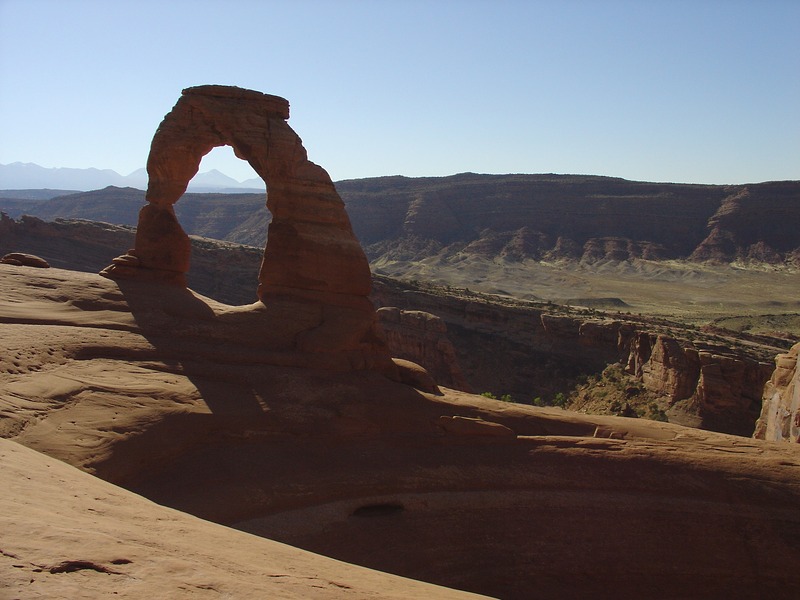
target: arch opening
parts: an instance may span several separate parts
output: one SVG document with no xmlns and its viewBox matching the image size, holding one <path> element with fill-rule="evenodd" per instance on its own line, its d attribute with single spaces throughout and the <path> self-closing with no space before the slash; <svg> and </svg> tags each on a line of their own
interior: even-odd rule
<svg viewBox="0 0 800 600">
<path fill-rule="evenodd" d="M 249 305 L 258 300 L 256 292 L 259 272 L 267 239 L 267 230 L 273 216 L 266 207 L 266 184 L 246 162 L 236 157 L 230 146 L 217 146 L 202 158 L 197 175 L 190 181 L 186 192 L 174 205 L 176 219 L 190 237 L 191 249 L 189 269 L 186 275 L 187 286 L 217 301 L 234 306 Z M 241 244 L 245 247 L 228 247 L 221 253 L 214 242 Z M 248 187 L 231 187 L 246 182 Z M 229 173 L 237 173 L 236 178 L 229 179 Z M 238 171 L 231 168 L 239 163 Z M 225 175 L 219 177 L 215 170 Z M 208 238 L 200 241 L 197 237 Z"/>
<path fill-rule="evenodd" d="M 227 144 L 213 147 L 201 160 L 198 172 L 189 182 L 187 192 L 192 193 L 254 193 L 266 191 L 266 184 L 247 161 L 236 156 L 231 146 Z"/>
</svg>

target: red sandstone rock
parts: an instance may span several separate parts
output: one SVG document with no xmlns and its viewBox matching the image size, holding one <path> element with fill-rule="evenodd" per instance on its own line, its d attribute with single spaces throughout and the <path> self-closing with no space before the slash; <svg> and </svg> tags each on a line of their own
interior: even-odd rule
<svg viewBox="0 0 800 600">
<path fill-rule="evenodd" d="M 26 266 L 40 268 L 49 268 L 50 266 L 48 262 L 40 257 L 30 254 L 15 252 L 4 255 L 0 260 L 0 263 L 21 266 Z"/>
<path fill-rule="evenodd" d="M 593 318 L 548 313 L 541 310 L 501 306 L 475 299 L 442 297 L 417 291 L 413 293 L 397 293 L 382 282 L 373 295 L 376 304 L 421 309 L 441 316 L 449 328 L 458 359 L 470 384 L 475 388 L 502 394 L 508 393 L 516 400 L 524 400 L 527 395 L 551 393 L 536 380 L 537 373 L 542 381 L 551 381 L 576 365 L 599 372 L 610 364 L 621 362 L 630 374 L 641 380 L 645 390 L 663 398 L 676 414 L 669 413 L 671 419 L 681 420 L 688 415 L 693 426 L 750 437 L 759 412 L 762 391 L 771 371 L 771 365 L 754 359 L 735 349 L 683 340 L 649 329 L 647 324 L 619 319 Z"/>
<path fill-rule="evenodd" d="M 393 307 L 381 307 L 377 312 L 379 323 L 384 332 L 390 352 L 393 356 L 420 364 L 429 372 L 437 382 L 443 386 L 464 391 L 472 391 L 462 372 L 452 343 L 447 336 L 447 330 L 443 321 L 433 314 L 421 311 L 406 311 Z"/>
<path fill-rule="evenodd" d="M 436 383 L 426 369 L 418 364 L 408 360 L 397 358 L 392 359 L 398 369 L 400 382 L 425 392 L 440 395 L 441 392 Z"/>
<path fill-rule="evenodd" d="M 508 427 L 499 423 L 484 420 L 479 418 L 456 416 L 440 416 L 437 420 L 437 425 L 449 433 L 457 435 L 470 436 L 511 438 L 516 437 L 515 432 Z"/>
<path fill-rule="evenodd" d="M 556 348 L 568 341 L 575 346 L 581 346 L 603 355 L 610 361 L 616 352 L 625 366 L 628 372 L 641 380 L 646 390 L 668 398 L 670 406 L 682 401 L 697 406 L 704 428 L 749 436 L 756 413 L 764 383 L 769 376 L 769 366 L 727 348 L 680 341 L 667 335 L 635 330 L 634 325 L 614 320 L 600 320 L 582 321 L 573 317 L 542 314 L 541 319 L 545 332 L 554 339 L 551 347 Z"/>
<path fill-rule="evenodd" d="M 216 146 L 231 145 L 238 157 L 246 159 L 268 185 L 267 205 L 273 216 L 259 282 L 262 301 L 278 290 L 282 296 L 286 289 L 313 290 L 328 293 L 366 295 L 370 289 L 370 275 L 366 258 L 352 231 L 343 203 L 325 170 L 309 161 L 300 139 L 285 122 L 289 113 L 288 102 L 281 98 L 239 88 L 222 86 L 200 86 L 186 89 L 172 111 L 166 116 L 155 134 L 148 159 L 148 205 L 140 215 L 135 251 L 143 268 L 185 273 L 188 268 L 188 239 L 175 218 L 172 206 L 182 195 L 192 177 L 196 174 L 203 156 Z"/>
<path fill-rule="evenodd" d="M 101 272 L 109 278 L 164 281 L 185 286 L 185 275 L 189 267 L 190 240 L 177 221 L 173 207 L 197 172 L 203 156 L 216 146 L 228 145 L 264 179 L 268 188 L 267 207 L 272 214 L 257 290 L 258 298 L 267 306 L 264 317 L 276 324 L 276 335 L 270 337 L 269 344 L 280 351 L 305 355 L 305 365 L 339 369 L 377 369 L 397 374 L 376 322 L 375 310 L 367 299 L 372 284 L 367 258 L 353 232 L 342 201 L 326 171 L 310 161 L 300 139 L 287 123 L 290 106 L 285 99 L 239 88 L 213 85 L 186 88 L 171 112 L 167 114 L 154 135 L 147 163 L 149 180 L 146 198 L 149 203 L 140 213 L 134 249 Z"/>
<path fill-rule="evenodd" d="M 756 425 L 754 438 L 776 441 L 784 441 L 800 443 L 800 369 L 798 369 L 798 354 L 800 354 L 800 344 L 796 344 L 788 353 L 777 355 L 776 360 L 776 367 L 770 379 L 764 388 L 762 411 Z"/>
<path fill-rule="evenodd" d="M 685 350 L 677 340 L 668 336 L 658 335 L 653 342 L 641 340 L 632 350 L 628 361 L 628 365 L 634 365 L 647 390 L 669 397 L 672 402 L 691 397 L 697 388 L 700 371 L 697 355 L 689 349 Z M 649 347 L 649 356 L 645 357 L 640 353 L 645 347 Z M 646 334 L 640 337 L 650 338 Z"/>
<path fill-rule="evenodd" d="M 684 401 L 697 406 L 704 428 L 746 435 L 758 406 L 764 383 L 768 377 L 768 365 L 735 353 L 725 347 L 694 345 L 663 335 L 643 333 L 638 334 L 631 345 L 627 363 L 628 372 L 640 378 L 647 390 L 668 397 L 671 405 Z"/>
<path fill-rule="evenodd" d="M 140 268 L 171 272 L 182 275 L 189 271 L 190 247 L 190 240 L 179 224 L 171 205 L 163 207 L 156 204 L 151 204 L 144 207 L 140 212 L 136 240 L 136 246 L 132 254 L 138 257 Z"/>
</svg>

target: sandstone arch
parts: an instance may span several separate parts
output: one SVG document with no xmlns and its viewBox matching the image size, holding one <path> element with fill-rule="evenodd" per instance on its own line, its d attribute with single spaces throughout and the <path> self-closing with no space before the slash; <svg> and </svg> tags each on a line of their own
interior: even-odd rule
<svg viewBox="0 0 800 600">
<path fill-rule="evenodd" d="M 203 156 L 216 146 L 231 145 L 237 157 L 247 161 L 267 184 L 267 207 L 273 215 L 259 276 L 257 296 L 266 307 L 266 316 L 279 326 L 265 346 L 286 352 L 297 352 L 293 359 L 283 358 L 283 362 L 303 364 L 300 355 L 311 353 L 328 355 L 322 366 L 344 366 L 350 368 L 391 368 L 387 349 L 377 333 L 375 311 L 367 297 L 372 284 L 367 258 L 354 234 L 343 204 L 326 170 L 309 161 L 301 140 L 288 124 L 289 102 L 282 98 L 236 87 L 209 85 L 184 89 L 176 105 L 164 118 L 154 135 L 147 163 L 148 177 L 147 204 L 140 212 L 134 250 L 118 258 L 101 274 L 114 279 L 135 279 L 185 285 L 190 256 L 189 238 L 178 222 L 173 208 L 198 170 Z"/>
<path fill-rule="evenodd" d="M 289 117 L 289 103 L 282 98 L 235 87 L 209 85 L 185 89 L 172 111 L 167 114 L 155 133 L 147 163 L 148 176 L 147 205 L 140 215 L 135 252 L 140 267 L 152 272 L 147 276 L 180 283 L 189 266 L 188 238 L 177 222 L 172 207 L 184 193 L 189 182 L 197 172 L 202 158 L 215 146 L 230 145 L 238 157 L 247 161 L 268 186 L 267 206 L 273 217 L 259 280 L 259 299 L 290 289 L 364 296 L 369 293 L 371 279 L 367 260 L 353 232 L 342 201 L 326 171 L 310 161 L 300 139 L 286 122 Z"/>
</svg>

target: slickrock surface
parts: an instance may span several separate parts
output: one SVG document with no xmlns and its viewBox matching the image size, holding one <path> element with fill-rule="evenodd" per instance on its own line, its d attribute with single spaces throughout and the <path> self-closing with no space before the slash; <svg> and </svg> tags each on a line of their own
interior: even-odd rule
<svg viewBox="0 0 800 600">
<path fill-rule="evenodd" d="M 503 598 L 591 597 L 596 598 L 794 598 L 800 582 L 800 446 L 747 439 L 636 419 L 594 416 L 508 404 L 442 388 L 441 395 L 422 392 L 372 371 L 313 370 L 289 365 L 265 343 L 271 335 L 253 307 L 228 307 L 176 286 L 132 281 L 114 281 L 90 274 L 0 266 L 0 435 L 175 509 L 353 563 L 451 587 Z M 3 497 L 15 524 L 3 527 L 3 560 L 13 586 L 41 578 L 69 590 L 85 582 L 89 598 L 122 585 L 141 585 L 154 598 L 156 586 L 213 595 L 212 587 L 240 598 L 255 594 L 251 581 L 297 585 L 295 596 L 378 597 L 384 596 L 429 597 L 430 593 L 369 583 L 362 594 L 351 567 L 311 567 L 248 537 L 229 538 L 218 527 L 199 523 L 200 532 L 180 515 L 131 499 L 131 509 L 103 483 L 77 485 L 88 493 L 76 492 L 62 465 L 38 466 L 26 450 L 12 459 L 22 467 L 2 467 Z M 143 529 L 128 524 L 128 515 L 141 513 Z M 263 577 L 259 574 L 290 574 L 296 579 Z M 68 521 L 70 506 L 82 515 Z M 57 486 L 40 471 L 55 473 Z"/>
<path fill-rule="evenodd" d="M 159 505 L 8 440 L 0 439 L 0 568 L 0 597 L 11 599 L 137 598 L 199 599 L 224 597 L 245 599 L 424 598 L 475 598 L 472 594 L 457 592 L 343 563 L 208 522 Z"/>
</svg>

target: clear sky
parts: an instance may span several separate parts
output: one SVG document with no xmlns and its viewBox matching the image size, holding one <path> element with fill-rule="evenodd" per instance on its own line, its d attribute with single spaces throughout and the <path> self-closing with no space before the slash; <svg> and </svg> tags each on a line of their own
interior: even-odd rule
<svg viewBox="0 0 800 600">
<path fill-rule="evenodd" d="M 712 183 L 736 183 L 800 178 L 800 0 L 540 0 L 274 0 L 0 0 L 0 163 L 33 162 L 46 167 L 99 167 L 127 174 L 145 164 L 153 133 L 184 87 L 213 83 L 235 85 L 285 97 L 292 103 L 290 124 L 303 140 L 311 160 L 326 168 L 334 180 L 386 175 L 440 176 L 469 171 L 483 173 L 573 173 L 617 176 L 637 180 Z M 204 159 L 200 171 L 216 168 L 240 180 L 256 175 L 227 149 L 217 149 Z"/>
</svg>

